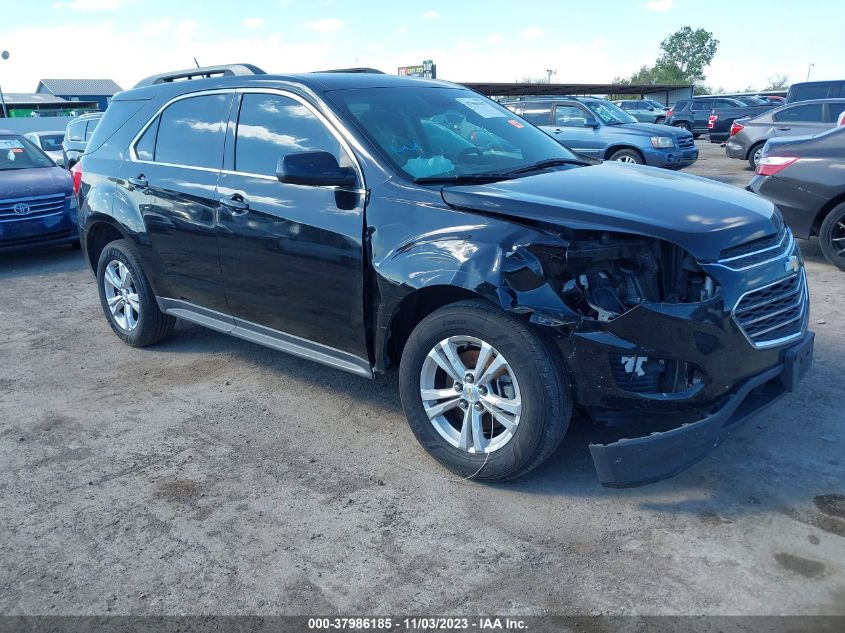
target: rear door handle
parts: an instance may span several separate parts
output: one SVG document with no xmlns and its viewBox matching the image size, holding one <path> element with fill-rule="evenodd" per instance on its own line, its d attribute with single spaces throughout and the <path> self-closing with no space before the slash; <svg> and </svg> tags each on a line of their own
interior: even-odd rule
<svg viewBox="0 0 845 633">
<path fill-rule="evenodd" d="M 249 209 L 249 205 L 240 194 L 235 194 L 230 197 L 223 197 L 219 198 L 220 204 L 230 209 L 233 214 L 241 214 L 246 213 Z"/>
<path fill-rule="evenodd" d="M 143 174 L 141 174 L 136 178 L 128 178 L 128 183 L 139 189 L 145 189 L 149 186 L 149 182 Z"/>
<path fill-rule="evenodd" d="M 780 131 L 790 131 L 791 129 L 791 127 L 778 127 L 777 130 Z"/>
</svg>

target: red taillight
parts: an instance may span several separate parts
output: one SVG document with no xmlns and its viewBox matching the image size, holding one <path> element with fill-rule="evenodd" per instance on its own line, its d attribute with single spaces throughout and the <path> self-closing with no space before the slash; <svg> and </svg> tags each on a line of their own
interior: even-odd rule
<svg viewBox="0 0 845 633">
<path fill-rule="evenodd" d="M 713 129 L 715 123 L 719 116 L 715 115 L 710 115 L 708 119 L 708 127 L 709 129 Z"/>
<path fill-rule="evenodd" d="M 73 181 L 73 193 L 78 194 L 80 190 L 82 177 L 81 163 L 77 163 L 70 169 Z"/>
<path fill-rule="evenodd" d="M 763 176 L 773 176 L 794 163 L 800 159 L 796 156 L 765 156 L 758 161 L 755 174 Z"/>
<path fill-rule="evenodd" d="M 736 134 L 743 129 L 744 129 L 744 126 L 738 123 L 734 122 L 731 127 L 729 136 L 732 136 Z"/>
<path fill-rule="evenodd" d="M 669 109 L 666 113 L 666 117 L 668 118 L 672 116 L 673 114 L 673 109 Z"/>
</svg>

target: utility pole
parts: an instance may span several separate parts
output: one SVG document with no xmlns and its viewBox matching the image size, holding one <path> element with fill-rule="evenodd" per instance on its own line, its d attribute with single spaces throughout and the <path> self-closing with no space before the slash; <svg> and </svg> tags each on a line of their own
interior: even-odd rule
<svg viewBox="0 0 845 633">
<path fill-rule="evenodd" d="M 548 83 L 551 84 L 551 79 L 552 75 L 556 74 L 557 72 L 556 70 L 550 69 L 546 69 L 545 73 L 546 72 L 548 76 Z"/>
<path fill-rule="evenodd" d="M 0 87 L 0 105 L 2 105 L 3 118 L 8 118 L 9 116 L 4 96 L 2 91 L 2 87 Z M 5 50 L 0 53 L 0 58 L 3 60 L 8 60 L 10 55 L 8 51 Z"/>
<path fill-rule="evenodd" d="M 812 68 L 814 67 L 814 63 L 810 63 L 808 67 L 807 77 L 806 81 L 809 81 L 810 77 L 810 73 Z"/>
</svg>

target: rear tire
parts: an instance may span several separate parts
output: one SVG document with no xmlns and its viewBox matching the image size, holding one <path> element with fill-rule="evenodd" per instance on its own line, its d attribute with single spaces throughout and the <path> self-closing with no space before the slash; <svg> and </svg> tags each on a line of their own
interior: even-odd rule
<svg viewBox="0 0 845 633">
<path fill-rule="evenodd" d="M 608 160 L 632 164 L 645 164 L 645 161 L 642 155 L 637 150 L 629 149 L 622 149 L 616 151 L 610 156 Z"/>
<path fill-rule="evenodd" d="M 819 245 L 825 257 L 833 264 L 841 270 L 845 271 L 845 203 L 841 203 L 832 209 L 826 217 L 821 226 L 819 234 Z"/>
<path fill-rule="evenodd" d="M 122 239 L 109 243 L 101 252 L 98 263 L 96 277 L 102 308 L 109 324 L 117 336 L 126 343 L 134 347 L 144 347 L 163 341 L 171 335 L 177 319 L 160 311 L 153 292 L 140 264 L 140 259 L 134 246 L 129 240 Z"/>
<path fill-rule="evenodd" d="M 659 117 L 655 119 L 655 124 L 665 124 L 665 117 Z"/>
<path fill-rule="evenodd" d="M 572 407 L 567 373 L 557 351 L 520 320 L 484 301 L 472 300 L 448 305 L 434 312 L 420 322 L 411 334 L 402 353 L 399 376 L 401 400 L 409 425 L 420 443 L 438 462 L 461 477 L 489 481 L 510 480 L 525 474 L 545 461 L 559 445 L 568 428 Z"/>
<path fill-rule="evenodd" d="M 752 170 L 756 170 L 757 165 L 759 161 L 760 155 L 765 144 L 765 142 L 756 144 L 748 151 L 748 162 Z"/>
</svg>

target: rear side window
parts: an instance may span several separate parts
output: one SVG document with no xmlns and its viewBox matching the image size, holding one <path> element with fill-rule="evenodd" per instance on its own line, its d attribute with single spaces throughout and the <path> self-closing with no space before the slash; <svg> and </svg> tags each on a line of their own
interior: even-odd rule
<svg viewBox="0 0 845 633">
<path fill-rule="evenodd" d="M 87 141 L 93 136 L 94 132 L 98 126 L 100 119 L 88 120 L 87 124 L 85 136 L 85 141 Z"/>
<path fill-rule="evenodd" d="M 341 148 L 338 140 L 316 115 L 296 100 L 279 95 L 246 93 L 243 97 L 237 125 L 235 152 L 235 171 L 274 176 L 279 158 L 291 153 L 311 151 L 324 151 L 332 153 L 341 165 L 346 161 L 341 159 Z"/>
<path fill-rule="evenodd" d="M 69 124 L 67 130 L 67 137 L 69 141 L 83 141 L 85 133 L 86 124 L 85 121 L 77 121 Z"/>
<path fill-rule="evenodd" d="M 175 102 L 163 111 L 158 122 L 158 132 L 152 159 L 156 162 L 195 167 L 212 168 L 222 167 L 224 141 L 230 103 L 232 95 L 228 93 L 185 98 Z"/>
<path fill-rule="evenodd" d="M 105 143 L 131 118 L 149 101 L 146 100 L 112 100 L 95 128 L 89 125 L 88 132 L 89 139 L 86 152 L 90 154 L 97 150 Z"/>
<path fill-rule="evenodd" d="M 797 87 L 795 90 L 793 101 L 802 101 L 827 98 L 835 95 L 829 95 L 831 84 L 817 84 L 815 85 L 806 85 Z"/>
<path fill-rule="evenodd" d="M 845 109 L 845 102 L 841 102 L 837 103 L 828 103 L 829 115 L 826 121 L 836 123 L 840 115 Z"/>
<path fill-rule="evenodd" d="M 523 118 L 534 125 L 549 125 L 551 117 L 551 102 L 541 102 L 539 103 L 525 103 L 524 107 Z"/>
<path fill-rule="evenodd" d="M 160 120 L 160 117 L 156 117 L 155 121 L 149 126 L 135 146 L 135 151 L 138 159 L 148 161 L 154 161 L 154 156 L 156 139 Z"/>
<path fill-rule="evenodd" d="M 812 104 L 799 105 L 787 108 L 773 115 L 773 119 L 778 122 L 823 122 L 823 104 L 818 103 Z"/>
<path fill-rule="evenodd" d="M 713 109 L 713 100 L 696 100 L 692 102 L 691 109 L 696 111 L 709 110 Z"/>
<path fill-rule="evenodd" d="M 687 107 L 688 101 L 689 100 L 681 100 L 677 102 L 676 102 L 673 109 L 678 111 L 682 110 Z"/>
</svg>

